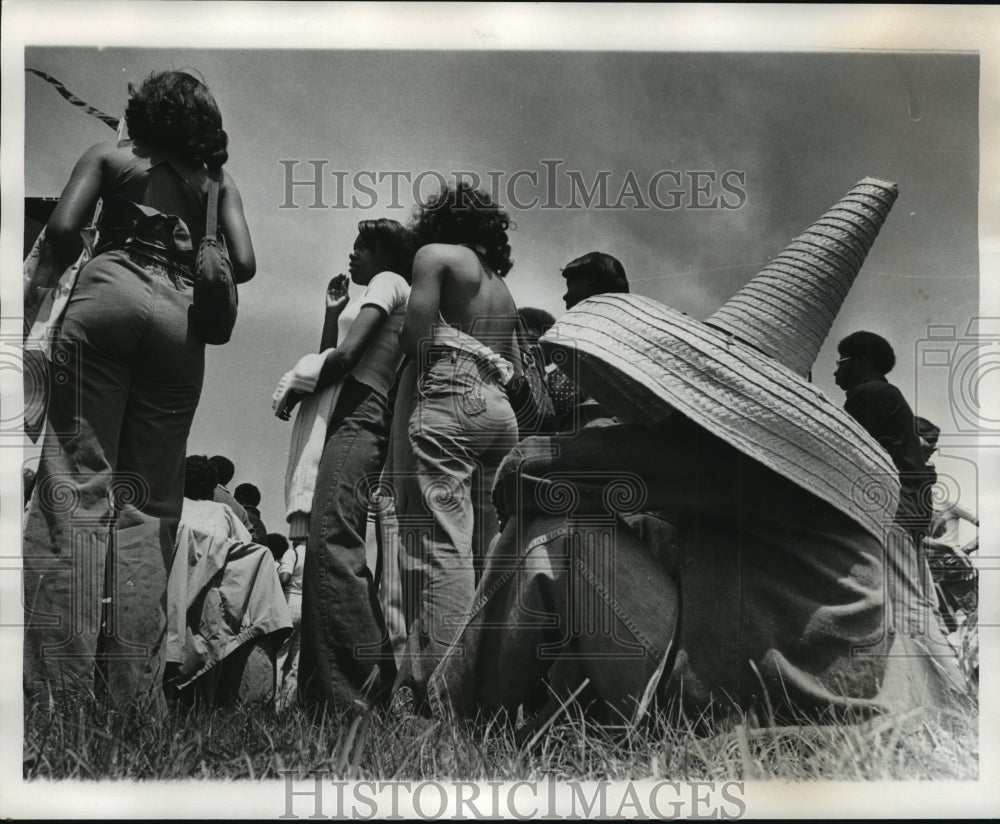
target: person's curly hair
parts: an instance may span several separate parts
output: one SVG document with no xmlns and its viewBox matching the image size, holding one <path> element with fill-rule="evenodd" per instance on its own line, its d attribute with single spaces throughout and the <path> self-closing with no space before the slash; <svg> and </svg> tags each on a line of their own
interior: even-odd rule
<svg viewBox="0 0 1000 824">
<path fill-rule="evenodd" d="M 888 374 L 895 367 L 896 357 L 891 345 L 883 336 L 867 331 L 857 331 L 843 338 L 838 345 L 838 351 L 842 357 L 865 357 L 874 369 L 883 375 Z"/>
<path fill-rule="evenodd" d="M 186 159 L 205 164 L 212 170 L 219 170 L 228 160 L 228 137 L 222 126 L 222 117 L 215 100 L 206 85 L 190 74 L 178 70 L 149 74 L 138 90 L 129 83 L 130 98 L 127 104 L 125 116 L 129 137 L 155 150 L 176 154 Z"/>
<path fill-rule="evenodd" d="M 477 249 L 485 262 L 503 278 L 512 268 L 507 232 L 510 222 L 508 215 L 487 193 L 464 182 L 453 188 L 446 185 L 440 193 L 419 204 L 411 228 L 418 248 L 431 243 L 468 245 Z"/>
<path fill-rule="evenodd" d="M 266 539 L 268 547 L 276 561 L 280 562 L 282 557 L 289 547 L 289 539 L 280 533 L 268 533 Z"/>
<path fill-rule="evenodd" d="M 241 483 L 233 491 L 233 497 L 244 507 L 248 506 L 259 507 L 261 500 L 261 493 L 258 487 L 251 483 Z"/>
<path fill-rule="evenodd" d="M 217 475 L 215 469 L 207 456 L 201 455 L 192 455 L 187 457 L 185 461 L 184 484 L 184 497 L 193 500 L 212 500 L 217 483 Z"/>
</svg>

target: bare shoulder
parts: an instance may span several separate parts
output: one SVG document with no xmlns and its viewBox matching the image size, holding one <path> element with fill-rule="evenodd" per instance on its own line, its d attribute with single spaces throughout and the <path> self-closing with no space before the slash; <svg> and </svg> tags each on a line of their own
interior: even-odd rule
<svg viewBox="0 0 1000 824">
<path fill-rule="evenodd" d="M 122 147 L 117 141 L 105 141 L 92 145 L 82 156 L 80 161 L 94 165 L 116 167 L 122 165 L 132 154 L 130 145 Z"/>
<path fill-rule="evenodd" d="M 220 192 L 223 194 L 234 195 L 238 197 L 240 196 L 240 191 L 235 181 L 229 173 L 225 169 L 221 169 L 221 173 Z"/>
<path fill-rule="evenodd" d="M 460 260 L 462 257 L 461 253 L 470 251 L 463 247 L 452 244 L 438 243 L 429 243 L 419 248 L 414 259 L 429 262 L 454 262 Z"/>
<path fill-rule="evenodd" d="M 460 245 L 440 243 L 431 243 L 423 246 L 416 253 L 414 260 L 414 269 L 443 269 L 455 276 L 473 276 L 478 277 L 478 259 L 473 251 Z"/>
</svg>

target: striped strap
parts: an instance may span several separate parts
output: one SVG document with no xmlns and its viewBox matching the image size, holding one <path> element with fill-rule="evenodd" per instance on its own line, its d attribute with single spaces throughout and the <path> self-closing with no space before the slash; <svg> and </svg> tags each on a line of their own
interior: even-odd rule
<svg viewBox="0 0 1000 824">
<path fill-rule="evenodd" d="M 72 94 L 60 81 L 48 74 L 35 69 L 26 67 L 25 71 L 34 74 L 54 86 L 62 97 L 75 106 L 82 109 L 88 114 L 100 120 L 111 128 L 117 131 L 119 126 L 119 119 L 111 117 Z"/>
</svg>

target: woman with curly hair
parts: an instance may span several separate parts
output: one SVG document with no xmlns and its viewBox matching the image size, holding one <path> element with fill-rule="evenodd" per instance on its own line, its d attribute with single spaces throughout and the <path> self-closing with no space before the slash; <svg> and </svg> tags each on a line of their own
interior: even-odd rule
<svg viewBox="0 0 1000 824">
<path fill-rule="evenodd" d="M 82 253 L 81 233 L 100 198 L 103 204 L 94 255 L 81 270 L 53 347 L 53 363 L 62 364 L 59 379 L 50 381 L 49 405 L 36 494 L 28 515 L 24 538 L 26 624 L 25 637 L 25 690 L 28 697 L 54 690 L 95 687 L 95 664 L 101 660 L 99 684 L 115 701 L 149 697 L 160 710 L 166 587 L 183 496 L 185 447 L 204 378 L 204 344 L 190 324 L 196 251 L 204 233 L 210 175 L 221 178 L 218 218 L 238 283 L 250 280 L 255 272 L 254 254 L 238 188 L 222 168 L 228 158 L 228 139 L 218 107 L 206 85 L 188 73 L 169 71 L 150 75 L 137 91 L 132 86 L 125 116 L 131 140 L 96 144 L 79 159 L 44 232 L 59 265 L 68 266 Z"/>
<path fill-rule="evenodd" d="M 401 570 L 408 639 L 397 685 L 411 687 L 418 702 L 422 702 L 426 681 L 454 636 L 457 621 L 470 605 L 475 585 L 475 562 L 483 557 L 498 524 L 488 495 L 497 466 L 518 439 L 517 421 L 505 389 L 519 362 L 515 333 L 518 323 L 517 309 L 504 280 L 512 265 L 507 237 L 508 217 L 487 194 L 464 184 L 445 190 L 419 207 L 413 230 L 419 246 L 414 262 L 411 294 L 400 340 L 404 352 L 417 362 L 417 397 L 408 432 L 419 495 L 407 495 L 407 511 L 398 513 L 401 534 L 424 523 L 402 541 Z M 421 501 L 427 513 L 413 510 Z"/>
</svg>

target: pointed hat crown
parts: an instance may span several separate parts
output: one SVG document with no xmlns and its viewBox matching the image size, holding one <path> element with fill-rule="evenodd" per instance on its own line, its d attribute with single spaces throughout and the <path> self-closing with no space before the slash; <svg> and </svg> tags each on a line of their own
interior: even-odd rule
<svg viewBox="0 0 1000 824">
<path fill-rule="evenodd" d="M 757 275 L 704 322 L 709 325 L 743 340 L 804 377 L 808 375 L 838 312 L 897 196 L 898 190 L 894 183 L 867 176 L 859 181 L 843 198 L 793 241 Z"/>
</svg>

